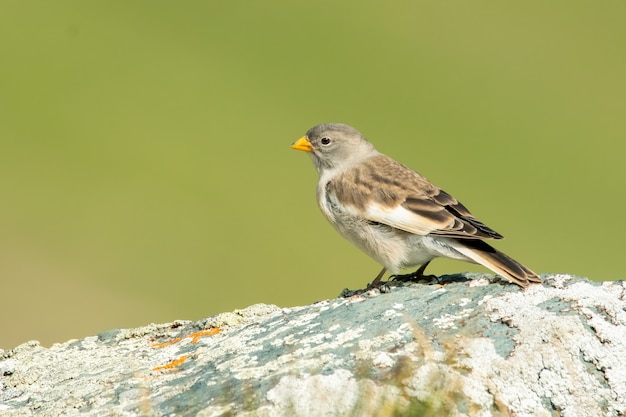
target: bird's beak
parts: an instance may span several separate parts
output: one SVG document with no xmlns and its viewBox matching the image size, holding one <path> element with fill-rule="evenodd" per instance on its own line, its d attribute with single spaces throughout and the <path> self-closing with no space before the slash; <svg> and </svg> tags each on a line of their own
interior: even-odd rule
<svg viewBox="0 0 626 417">
<path fill-rule="evenodd" d="M 300 138 L 290 146 L 293 149 L 299 150 L 307 152 L 312 152 L 313 150 L 312 146 L 308 139 L 304 136 Z"/>
</svg>

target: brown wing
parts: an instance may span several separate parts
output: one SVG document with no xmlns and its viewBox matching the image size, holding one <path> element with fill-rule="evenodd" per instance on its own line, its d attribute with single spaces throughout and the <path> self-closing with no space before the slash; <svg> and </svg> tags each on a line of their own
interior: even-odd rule
<svg viewBox="0 0 626 417">
<path fill-rule="evenodd" d="M 444 236 L 466 239 L 502 238 L 502 236 L 472 216 L 468 209 L 447 193 L 440 189 L 416 172 L 384 155 L 379 154 L 340 175 L 328 184 L 327 189 L 328 194 L 356 214 L 369 220 L 420 235 L 434 234 Z"/>
</svg>

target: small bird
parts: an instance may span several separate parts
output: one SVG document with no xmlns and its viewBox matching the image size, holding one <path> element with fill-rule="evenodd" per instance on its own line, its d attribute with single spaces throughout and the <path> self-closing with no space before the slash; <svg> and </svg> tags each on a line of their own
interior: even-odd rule
<svg viewBox="0 0 626 417">
<path fill-rule="evenodd" d="M 420 279 L 426 267 L 434 258 L 443 257 L 480 264 L 524 288 L 533 283 L 540 283 L 541 279 L 537 274 L 486 243 L 483 239 L 501 239 L 503 236 L 476 219 L 463 204 L 416 172 L 376 150 L 373 145 L 354 128 L 344 124 L 331 123 L 316 125 L 290 147 L 309 153 L 319 174 L 317 189 L 317 202 L 323 214 L 339 233 L 384 267 L 367 289 L 378 286 L 387 269 L 394 275 L 404 268 L 420 266 L 415 273 L 395 276 L 402 279 Z"/>
</svg>

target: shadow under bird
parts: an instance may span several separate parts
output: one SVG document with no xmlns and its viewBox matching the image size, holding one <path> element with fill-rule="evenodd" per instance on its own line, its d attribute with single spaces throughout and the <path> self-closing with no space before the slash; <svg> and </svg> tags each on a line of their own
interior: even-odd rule
<svg viewBox="0 0 626 417">
<path fill-rule="evenodd" d="M 416 172 L 376 150 L 373 145 L 354 128 L 344 124 L 331 123 L 314 126 L 290 148 L 307 152 L 311 157 L 318 172 L 317 200 L 322 213 L 338 232 L 384 267 L 368 288 L 377 287 L 386 271 L 396 274 L 403 268 L 421 266 L 414 273 L 399 277 L 418 279 L 422 277 L 426 267 L 433 258 L 443 257 L 480 264 L 522 287 L 542 281 L 537 274 L 505 254 L 486 243 L 484 239 L 502 239 L 501 235 L 474 217 L 464 205 Z"/>
</svg>

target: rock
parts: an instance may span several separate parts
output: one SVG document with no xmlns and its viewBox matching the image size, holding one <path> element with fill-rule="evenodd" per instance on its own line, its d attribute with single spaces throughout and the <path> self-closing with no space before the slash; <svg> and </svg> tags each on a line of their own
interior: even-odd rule
<svg viewBox="0 0 626 417">
<path fill-rule="evenodd" d="M 586 279 L 567 275 L 544 275 L 544 284 L 523 289 L 483 274 L 444 275 L 439 284 L 389 283 L 384 293 L 373 291 L 302 307 L 284 308 L 262 304 L 195 322 L 183 321 L 128 330 L 117 330 L 44 348 L 34 341 L 0 353 L 0 416 L 115 415 L 196 416 L 366 416 L 370 415 L 469 416 L 623 416 L 626 412 L 626 284 L 622 282 L 594 283 Z"/>
</svg>

